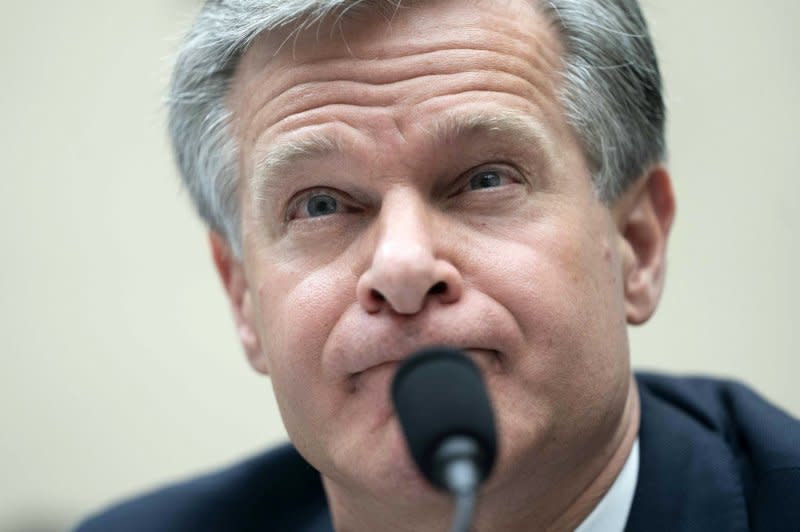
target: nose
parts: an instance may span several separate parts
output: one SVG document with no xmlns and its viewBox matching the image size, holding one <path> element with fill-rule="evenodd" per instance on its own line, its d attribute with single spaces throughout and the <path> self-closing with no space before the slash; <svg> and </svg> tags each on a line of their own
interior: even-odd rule
<svg viewBox="0 0 800 532">
<path fill-rule="evenodd" d="M 437 249 L 433 242 L 444 242 L 449 235 L 443 234 L 433 235 L 429 216 L 423 206 L 417 201 L 395 197 L 384 201 L 379 214 L 379 235 L 373 251 L 371 264 L 360 277 L 357 286 L 357 297 L 360 304 L 367 312 L 374 313 L 384 308 L 388 308 L 399 314 L 410 315 L 420 312 L 430 299 L 445 304 L 454 303 L 460 298 L 463 291 L 463 278 L 451 261 L 437 256 Z"/>
</svg>

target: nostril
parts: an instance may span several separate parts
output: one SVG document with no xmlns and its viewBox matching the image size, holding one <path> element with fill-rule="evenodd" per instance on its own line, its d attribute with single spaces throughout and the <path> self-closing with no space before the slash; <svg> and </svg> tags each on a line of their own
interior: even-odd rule
<svg viewBox="0 0 800 532">
<path fill-rule="evenodd" d="M 447 284 L 444 282 L 440 281 L 433 285 L 429 290 L 429 294 L 442 294 L 446 292 L 447 290 Z"/>
<path fill-rule="evenodd" d="M 371 289 L 370 293 L 373 299 L 377 301 L 385 301 L 385 297 L 379 291 L 375 289 Z"/>
</svg>

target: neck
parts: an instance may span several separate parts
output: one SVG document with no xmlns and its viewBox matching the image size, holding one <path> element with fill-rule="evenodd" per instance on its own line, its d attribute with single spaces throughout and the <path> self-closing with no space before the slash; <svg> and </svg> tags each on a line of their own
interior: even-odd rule
<svg viewBox="0 0 800 532">
<path fill-rule="evenodd" d="M 473 528 L 475 532 L 512 531 L 570 531 L 575 529 L 592 511 L 609 490 L 625 464 L 638 434 L 640 415 L 639 397 L 635 381 L 631 376 L 626 402 L 619 423 L 606 446 L 601 449 L 570 478 L 555 472 L 547 486 L 509 485 L 494 493 L 482 493 Z M 323 477 L 324 484 L 337 532 L 352 532 L 374 530 L 398 531 L 448 530 L 453 510 L 452 501 L 444 495 L 432 495 L 424 506 L 414 502 L 380 500 L 367 493 L 352 493 Z"/>
<path fill-rule="evenodd" d="M 594 509 L 610 489 L 619 474 L 625 465 L 638 435 L 640 416 L 640 406 L 637 385 L 632 375 L 623 416 L 623 421 L 615 435 L 614 442 L 609 448 L 610 456 L 604 465 L 597 472 L 560 515 L 545 529 L 550 531 L 565 530 L 574 530 Z"/>
</svg>

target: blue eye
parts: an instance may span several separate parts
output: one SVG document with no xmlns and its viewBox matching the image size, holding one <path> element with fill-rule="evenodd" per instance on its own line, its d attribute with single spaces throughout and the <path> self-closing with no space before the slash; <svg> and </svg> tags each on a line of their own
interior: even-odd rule
<svg viewBox="0 0 800 532">
<path fill-rule="evenodd" d="M 330 215 L 336 213 L 338 208 L 338 204 L 336 199 L 330 195 L 322 193 L 318 193 L 306 198 L 304 209 L 309 217 L 317 217 Z"/>
<path fill-rule="evenodd" d="M 483 171 L 485 172 L 480 172 L 471 177 L 469 183 L 469 188 L 472 190 L 476 190 L 497 187 L 503 185 L 503 179 L 498 173 L 490 171 Z"/>
</svg>

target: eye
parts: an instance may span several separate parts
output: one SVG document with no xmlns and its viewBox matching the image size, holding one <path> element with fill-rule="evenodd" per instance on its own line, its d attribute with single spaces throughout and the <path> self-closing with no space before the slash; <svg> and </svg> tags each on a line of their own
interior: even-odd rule
<svg viewBox="0 0 800 532">
<path fill-rule="evenodd" d="M 518 172 L 510 165 L 499 165 L 482 169 L 474 170 L 467 173 L 468 179 L 461 191 L 475 191 L 505 187 L 509 185 L 520 184 L 523 180 Z"/>
<path fill-rule="evenodd" d="M 321 190 L 313 190 L 298 197 L 292 202 L 291 206 L 286 215 L 286 220 L 316 218 L 328 216 L 336 214 L 341 210 L 340 203 L 336 196 L 329 192 Z"/>
<path fill-rule="evenodd" d="M 304 208 L 308 217 L 316 217 L 334 214 L 337 210 L 338 206 L 337 200 L 332 195 L 321 193 L 317 193 L 307 198 L 307 199 L 304 203 Z"/>
<path fill-rule="evenodd" d="M 491 171 L 482 171 L 475 174 L 470 178 L 468 186 L 470 190 L 475 190 L 498 187 L 504 185 L 504 180 L 497 172 Z"/>
</svg>

